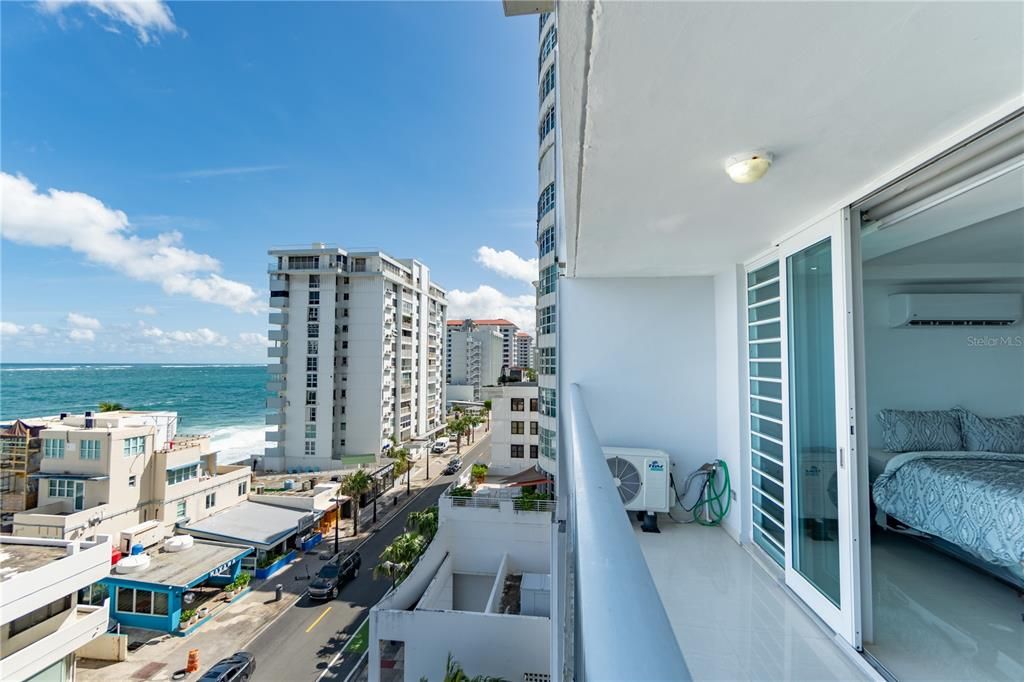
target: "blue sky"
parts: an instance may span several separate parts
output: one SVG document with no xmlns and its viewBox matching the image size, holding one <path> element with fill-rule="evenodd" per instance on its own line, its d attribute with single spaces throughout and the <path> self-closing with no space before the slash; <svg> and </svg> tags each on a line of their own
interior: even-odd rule
<svg viewBox="0 0 1024 682">
<path fill-rule="evenodd" d="M 420 258 L 452 295 L 452 316 L 507 316 L 529 327 L 536 190 L 536 17 L 504 18 L 499 2 L 421 3 L 81 3 L 61 4 L 0 3 L 3 204 L 0 309 L 3 362 L 264 361 L 267 247 L 324 240 L 346 246 L 378 246 L 396 256 Z"/>
</svg>

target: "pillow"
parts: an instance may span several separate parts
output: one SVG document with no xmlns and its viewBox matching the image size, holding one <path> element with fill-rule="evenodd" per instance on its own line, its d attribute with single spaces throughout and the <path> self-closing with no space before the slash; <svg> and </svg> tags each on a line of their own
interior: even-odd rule
<svg viewBox="0 0 1024 682">
<path fill-rule="evenodd" d="M 958 412 L 953 410 L 931 411 L 908 411 L 889 409 L 880 410 L 878 417 L 883 426 L 882 437 L 885 450 L 889 452 L 950 451 L 958 451 L 963 449 L 963 440 L 961 422 Z"/>
<path fill-rule="evenodd" d="M 1024 454 L 1024 415 L 1013 416 L 1001 418 L 989 418 L 981 417 L 965 409 L 957 407 L 955 410 L 959 416 L 966 450 L 971 451 L 982 451 L 1002 453 L 1019 453 Z"/>
</svg>

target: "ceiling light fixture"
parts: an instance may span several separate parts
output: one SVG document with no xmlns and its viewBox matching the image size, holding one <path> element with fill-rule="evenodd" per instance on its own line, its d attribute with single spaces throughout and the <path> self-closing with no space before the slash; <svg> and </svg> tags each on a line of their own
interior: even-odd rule
<svg viewBox="0 0 1024 682">
<path fill-rule="evenodd" d="M 763 177 L 771 166 L 772 160 L 772 153 L 760 151 L 732 156 L 726 160 L 725 169 L 730 178 L 738 184 L 749 184 L 755 182 Z"/>
</svg>

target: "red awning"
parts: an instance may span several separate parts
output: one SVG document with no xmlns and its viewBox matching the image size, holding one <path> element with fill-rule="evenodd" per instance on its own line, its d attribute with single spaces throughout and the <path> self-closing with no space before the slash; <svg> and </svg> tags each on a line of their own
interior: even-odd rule
<svg viewBox="0 0 1024 682">
<path fill-rule="evenodd" d="M 503 478 L 499 481 L 504 485 L 511 487 L 523 487 L 550 483 L 551 479 L 543 472 L 533 469 L 528 469 L 517 474 Z"/>
</svg>

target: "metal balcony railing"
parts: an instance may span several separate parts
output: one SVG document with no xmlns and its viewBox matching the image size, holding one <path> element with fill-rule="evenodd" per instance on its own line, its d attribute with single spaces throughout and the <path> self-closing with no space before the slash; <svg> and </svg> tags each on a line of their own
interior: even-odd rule
<svg viewBox="0 0 1024 682">
<path fill-rule="evenodd" d="M 575 588 L 574 605 L 575 670 L 578 679 L 691 680 L 691 676 L 627 515 L 623 512 L 622 503 L 585 405 L 579 385 L 572 384 L 562 424 L 568 426 L 565 439 L 567 463 L 572 484 L 563 487 L 568 491 L 570 535 Z"/>
</svg>

